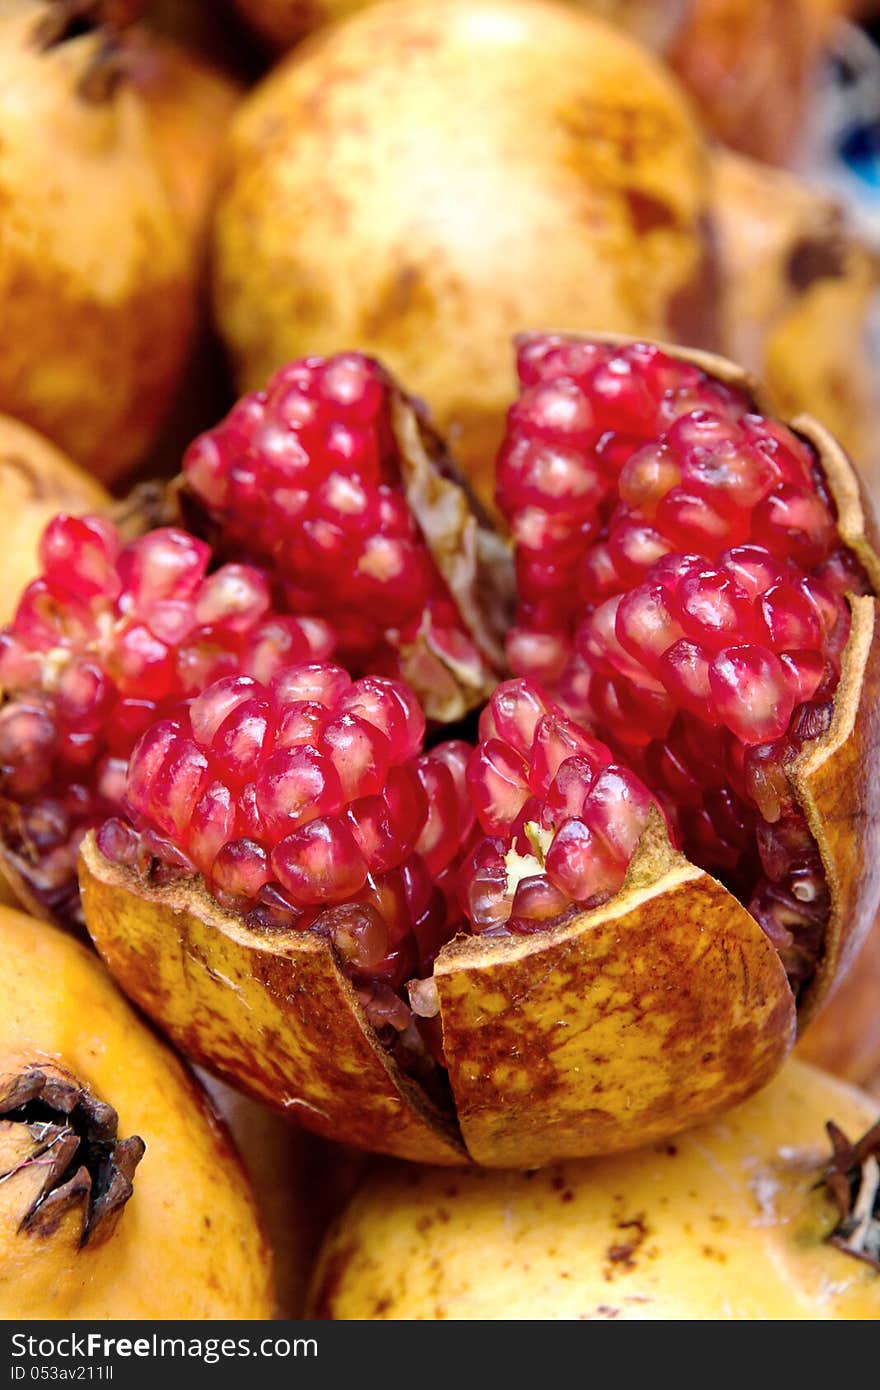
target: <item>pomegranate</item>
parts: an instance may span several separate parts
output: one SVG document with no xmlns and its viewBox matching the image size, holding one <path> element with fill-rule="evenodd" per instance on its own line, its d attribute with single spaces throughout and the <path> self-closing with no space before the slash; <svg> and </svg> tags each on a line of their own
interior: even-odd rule
<svg viewBox="0 0 880 1390">
<path fill-rule="evenodd" d="M 685 6 L 681 26 L 666 48 L 667 59 L 694 98 L 709 129 L 726 144 L 749 155 L 775 163 L 789 163 L 794 155 L 826 44 L 835 20 L 858 7 L 854 0 L 766 0 L 693 0 Z"/>
<path fill-rule="evenodd" d="M 423 417 L 376 362 L 354 353 L 290 363 L 273 376 L 265 390 L 243 397 L 219 426 L 196 439 L 183 461 L 188 519 L 209 532 L 221 551 L 249 554 L 270 568 L 280 584 L 286 607 L 295 612 L 320 613 L 333 627 L 339 656 L 354 670 L 403 675 L 413 685 L 430 718 L 450 723 L 487 698 L 503 656 L 496 633 L 502 626 L 508 564 L 503 545 L 473 516 L 466 494 L 449 472 L 437 441 Z"/>
<path fill-rule="evenodd" d="M 414 976 L 427 976 L 440 945 L 451 935 L 459 917 L 443 892 L 444 874 L 456 857 L 473 821 L 463 784 L 469 748 L 453 740 L 423 755 L 424 717 L 413 693 L 400 683 L 374 676 L 355 681 L 341 668 L 324 662 L 281 668 L 268 687 L 245 676 L 228 677 L 212 684 L 180 715 L 153 724 L 135 746 L 129 762 L 125 800 L 130 822 L 111 818 L 98 831 L 98 846 L 110 860 L 138 868 L 146 878 L 157 859 L 165 877 L 200 874 L 214 899 L 257 930 L 311 931 L 328 939 L 358 985 L 367 1019 L 379 1030 L 403 1017 L 400 1031 L 409 1023 L 409 1012 L 393 992 Z"/>
<path fill-rule="evenodd" d="M 809 1061 L 853 1082 L 876 1090 L 880 1072 L 880 1010 L 877 1005 L 880 994 L 880 919 L 878 919 L 842 981 L 820 1011 L 799 1046 L 799 1053 Z"/>
<path fill-rule="evenodd" d="M 875 253 L 846 228 L 844 209 L 831 198 L 788 174 L 717 148 L 712 158 L 713 206 L 721 269 L 721 335 L 726 354 L 762 376 L 778 409 L 788 417 L 806 410 L 822 422 L 850 452 L 875 499 L 880 498 L 880 398 L 875 379 L 871 330 L 877 275 Z"/>
<path fill-rule="evenodd" d="M 95 511 L 109 506 L 109 496 L 97 481 L 83 472 L 48 441 L 26 426 L 7 416 L 0 415 L 0 508 L 5 519 L 4 542 L 1 575 L 0 620 L 5 621 L 12 617 L 17 599 L 25 585 L 39 573 L 38 549 L 40 536 L 52 517 L 61 510 Z"/>
<path fill-rule="evenodd" d="M 122 43 L 122 60 L 126 80 L 139 95 L 165 171 L 174 186 L 175 202 L 197 247 L 203 247 L 220 172 L 220 163 L 226 128 L 242 92 L 241 85 L 220 66 L 207 62 L 203 55 L 143 25 L 126 29 Z"/>
<path fill-rule="evenodd" d="M 4 1001 L 0 1031 L 0 1318 L 70 1319 L 267 1318 L 274 1316 L 271 1257 L 257 1218 L 254 1199 L 227 1134 L 189 1072 L 129 1008 L 95 958 L 71 937 L 4 907 L 0 911 L 0 984 Z"/>
<path fill-rule="evenodd" d="M 102 24 L 98 3 L 87 10 L 69 0 L 4 0 L 0 8 L 0 195 L 5 209 L 0 234 L 0 294 L 6 345 L 0 365 L 0 409 L 39 429 L 87 469 L 105 479 L 116 478 L 143 455 L 159 427 L 186 358 L 193 318 L 198 265 L 195 247 L 167 180 L 162 150 L 156 142 L 141 98 L 119 72 L 115 29 Z"/>
<path fill-rule="evenodd" d="M 524 394 L 512 409 L 498 471 L 499 498 L 516 537 L 520 611 L 508 647 L 519 677 L 495 688 L 466 764 L 460 742 L 430 750 L 451 772 L 394 824 L 401 771 L 420 745 L 393 737 L 377 696 L 356 706 L 361 725 L 327 743 L 347 678 L 323 670 L 315 703 L 297 670 L 277 674 L 268 691 L 223 684 L 145 734 L 129 765 L 125 816 L 83 841 L 80 873 L 86 922 L 101 953 L 130 994 L 190 1055 L 326 1135 L 411 1158 L 512 1167 L 634 1147 L 716 1114 L 770 1080 L 805 1024 L 864 939 L 878 907 L 878 788 L 864 755 L 874 736 L 878 659 L 873 588 L 880 572 L 851 465 L 817 424 L 801 419 L 797 434 L 767 414 L 757 388 L 729 363 L 638 343 L 533 335 L 519 347 Z M 436 887 L 427 948 L 417 917 Z M 402 896 L 385 893 L 385 875 L 410 874 Z M 410 853 L 429 868 L 414 894 Z M 248 444 L 243 486 L 259 476 Z"/>
<path fill-rule="evenodd" d="M 124 546 L 114 525 L 104 518 L 60 515 L 49 524 L 40 543 L 41 576 L 26 587 L 12 623 L 0 634 L 0 793 L 4 831 L 3 867 L 21 897 L 35 912 L 69 922 L 79 920 L 75 854 L 84 833 L 120 808 L 129 753 L 144 729 L 223 673 L 251 672 L 266 678 L 283 662 L 329 655 L 333 635 L 323 621 L 274 615 L 266 576 L 253 566 L 231 563 L 206 574 L 210 549 L 201 541 L 174 527 L 154 530 Z"/>
<path fill-rule="evenodd" d="M 869 1097 L 801 1063 L 791 1062 L 766 1090 L 714 1123 L 627 1156 L 554 1165 L 540 1172 L 465 1172 L 385 1166 L 369 1175 L 325 1241 L 312 1282 L 309 1315 L 322 1320 L 805 1320 L 876 1320 L 880 1314 L 880 1210 L 877 1199 L 877 1106 Z"/>
<path fill-rule="evenodd" d="M 285 58 L 243 103 L 231 127 L 228 174 L 218 205 L 215 240 L 215 312 L 244 389 L 253 389 L 292 356 L 360 348 L 380 356 L 429 406 L 462 468 L 488 506 L 493 503 L 492 463 L 513 387 L 508 346 L 512 333 L 536 325 L 642 333 L 713 345 L 711 259 L 704 233 L 708 186 L 704 149 L 687 100 L 655 60 L 610 26 L 568 8 L 525 0 L 403 0 L 366 9 Z"/>
<path fill-rule="evenodd" d="M 286 48 L 307 33 L 325 23 L 343 18 L 371 4 L 375 0 L 234 0 L 236 7 L 247 22 L 265 39 L 277 47 Z"/>
</svg>

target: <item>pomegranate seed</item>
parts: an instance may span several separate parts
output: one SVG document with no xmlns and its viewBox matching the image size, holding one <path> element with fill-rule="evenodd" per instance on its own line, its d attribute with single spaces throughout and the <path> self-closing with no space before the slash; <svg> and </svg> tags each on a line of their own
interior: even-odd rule
<svg viewBox="0 0 880 1390">
<path fill-rule="evenodd" d="M 189 703 L 179 703 L 174 716 L 148 728 L 130 755 L 126 798 L 139 848 L 113 831 L 101 837 L 110 854 L 136 865 L 160 861 L 150 872 L 167 876 L 200 872 L 223 907 L 241 914 L 254 930 L 310 930 L 329 938 L 354 982 L 377 979 L 398 992 L 416 970 L 429 971 L 435 955 L 458 928 L 461 916 L 452 879 L 475 820 L 467 795 L 466 768 L 471 749 L 457 740 L 423 754 L 424 718 L 410 690 L 397 681 L 376 677 L 353 681 L 339 666 L 309 662 L 275 672 L 267 686 L 248 676 L 222 677 Z"/>
<path fill-rule="evenodd" d="M 40 544 L 45 573 L 25 590 L 14 620 L 0 638 L 0 677 L 6 702 L 0 722 L 14 736 L 8 741 L 8 757 L 0 755 L 0 790 L 11 806 L 8 837 L 39 899 L 45 875 L 41 848 L 25 834 L 31 800 L 45 783 L 64 791 L 75 784 L 81 789 L 68 821 L 68 883 L 55 897 L 76 908 L 75 848 L 87 828 L 121 812 L 125 767 L 135 743 L 154 723 L 175 714 L 180 704 L 228 671 L 234 690 L 250 671 L 272 675 L 285 648 L 308 658 L 328 656 L 335 638 L 325 623 L 315 618 L 276 617 L 269 610 L 269 588 L 265 575 L 251 565 L 229 564 L 206 576 L 210 550 L 203 542 L 174 527 L 153 531 L 124 547 L 106 519 L 59 515 L 50 523 Z M 238 762 L 252 760 L 259 729 L 252 722 L 225 736 L 238 741 Z M 230 712 L 235 700 L 212 714 L 214 730 Z M 196 701 L 195 723 L 209 719 L 209 711 Z M 179 811 L 171 808 L 165 823 L 171 825 Z M 62 856 L 54 854 L 55 872 L 59 874 Z"/>
<path fill-rule="evenodd" d="M 186 453 L 183 470 L 192 497 L 207 516 L 225 551 L 253 555 L 276 575 L 289 611 L 324 618 L 336 636 L 338 653 L 350 669 L 396 674 L 403 660 L 409 669 L 414 644 L 429 668 L 424 678 L 427 698 L 448 669 L 436 653 L 459 647 L 466 653 L 466 666 L 488 679 L 488 668 L 449 590 L 405 494 L 404 467 L 396 431 L 396 407 L 400 394 L 379 364 L 356 352 L 288 364 L 273 376 L 265 391 L 244 397 L 218 426 L 195 441 Z M 242 585 L 223 602 L 228 613 L 235 603 L 252 619 L 260 597 Z M 554 485 L 578 489 L 579 461 L 573 476 Z M 236 589 L 230 572 L 224 589 Z"/>
</svg>

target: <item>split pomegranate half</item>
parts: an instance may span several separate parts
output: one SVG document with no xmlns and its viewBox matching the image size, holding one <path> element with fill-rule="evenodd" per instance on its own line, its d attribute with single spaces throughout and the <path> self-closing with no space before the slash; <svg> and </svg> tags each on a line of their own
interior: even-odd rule
<svg viewBox="0 0 880 1390">
<path fill-rule="evenodd" d="M 519 347 L 523 386 L 499 461 L 499 496 L 516 544 L 519 610 L 507 647 L 516 678 L 496 686 L 482 713 L 475 748 L 429 727 L 403 677 L 474 639 L 420 524 L 382 530 L 407 493 L 385 423 L 408 406 L 379 370 L 355 357 L 294 365 L 193 448 L 186 487 L 222 556 L 260 562 L 282 603 L 326 621 L 354 675 L 323 659 L 281 669 L 265 680 L 230 674 L 153 722 L 133 751 L 118 815 L 82 842 L 80 872 L 85 922 L 119 982 L 189 1055 L 327 1136 L 417 1160 L 519 1167 L 637 1146 L 693 1124 L 742 1099 L 768 1081 L 868 931 L 880 900 L 880 794 L 873 768 L 880 674 L 876 620 L 880 564 L 869 540 L 857 479 L 843 453 L 814 421 L 779 424 L 745 376 L 721 359 L 612 340 L 530 337 Z M 382 601 L 395 573 L 409 577 L 404 592 Z M 417 599 L 411 631 L 401 617 L 409 591 Z M 368 563 L 377 533 L 388 569 Z"/>
</svg>

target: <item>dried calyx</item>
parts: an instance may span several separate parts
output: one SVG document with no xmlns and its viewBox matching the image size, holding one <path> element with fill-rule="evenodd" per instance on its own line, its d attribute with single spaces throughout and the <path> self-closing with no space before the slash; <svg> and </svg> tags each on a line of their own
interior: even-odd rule
<svg viewBox="0 0 880 1390">
<path fill-rule="evenodd" d="M 828 1122 L 827 1129 L 833 1152 L 832 1160 L 825 1170 L 823 1179 L 837 1206 L 839 1219 L 835 1228 L 828 1238 L 831 1243 L 880 1271 L 880 1119 L 857 1143 L 852 1144 L 834 1122 Z"/>
<path fill-rule="evenodd" d="M 139 1136 L 119 1140 L 116 1110 L 97 1098 L 89 1089 L 56 1067 L 36 1063 L 0 1080 L 0 1185 L 30 1170 L 40 1172 L 39 1188 L 20 1218 L 19 1233 L 46 1239 L 74 1212 L 80 1214 L 79 1246 L 98 1243 L 110 1236 L 133 1190 L 133 1175 L 146 1149 Z"/>
</svg>

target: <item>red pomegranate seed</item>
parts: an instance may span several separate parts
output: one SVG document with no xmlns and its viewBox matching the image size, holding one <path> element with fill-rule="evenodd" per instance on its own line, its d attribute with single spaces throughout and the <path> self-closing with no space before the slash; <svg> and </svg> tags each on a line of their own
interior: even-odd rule
<svg viewBox="0 0 880 1390">
<path fill-rule="evenodd" d="M 539 931 L 561 917 L 574 905 L 601 901 L 620 889 L 654 801 L 633 773 L 612 765 L 611 751 L 571 721 L 539 691 L 522 679 L 505 683 L 496 690 L 481 720 L 481 743 L 469 759 L 468 782 L 474 807 L 487 838 L 479 841 L 460 873 L 461 895 L 475 930 Z M 517 742 L 515 747 L 501 739 L 502 728 Z M 532 729 L 530 744 L 523 735 L 530 724 Z"/>
<path fill-rule="evenodd" d="M 748 396 L 645 344 L 617 347 L 556 335 L 530 335 L 519 342 L 520 402 L 511 411 L 498 465 L 497 498 L 516 542 L 520 611 L 506 647 L 513 672 L 542 685 L 572 715 L 606 739 L 621 759 L 635 764 L 675 812 L 684 851 L 704 867 L 722 873 L 782 941 L 799 919 L 808 947 L 787 945 L 792 970 L 801 971 L 814 933 L 814 899 L 800 917 L 793 875 L 803 867 L 790 860 L 788 880 L 770 895 L 755 876 L 754 831 L 788 813 L 787 763 L 804 742 L 823 733 L 850 625 L 845 594 L 870 591 L 858 559 L 840 543 L 831 497 L 811 448 L 782 424 L 755 414 Z M 578 794 L 569 786 L 558 794 L 557 812 L 576 806 Z"/>
<path fill-rule="evenodd" d="M 300 658 L 326 659 L 333 647 L 333 633 L 321 619 L 278 617 L 269 610 L 269 586 L 262 571 L 236 562 L 206 574 L 210 553 L 205 543 L 175 528 L 162 528 L 123 546 L 111 524 L 100 518 L 58 516 L 49 524 L 40 544 L 45 573 L 25 590 L 14 619 L 0 637 L 0 686 L 6 701 L 0 719 L 0 794 L 6 802 L 8 842 L 33 890 L 49 909 L 78 915 L 74 851 L 86 830 L 121 811 L 125 764 L 140 735 L 227 671 L 234 682 L 250 671 L 270 679 L 290 649 Z M 69 811 L 65 843 L 42 849 L 27 831 L 32 800 L 46 784 L 66 796 L 66 789 L 79 788 Z M 259 739 L 258 720 L 224 734 L 238 744 L 238 761 L 246 762 Z M 52 893 L 45 897 L 47 854 L 52 856 Z M 65 855 L 68 868 L 64 881 L 59 870 Z M 169 806 L 167 824 L 173 824 L 177 813 Z"/>
<path fill-rule="evenodd" d="M 130 755 L 126 799 L 139 847 L 113 829 L 100 837 L 111 856 L 165 875 L 200 873 L 223 906 L 242 914 L 255 929 L 314 931 L 334 941 L 346 968 L 360 984 L 367 978 L 399 991 L 415 972 L 427 973 L 437 952 L 456 930 L 462 917 L 450 878 L 473 827 L 473 813 L 467 798 L 465 767 L 471 749 L 455 741 L 423 754 L 424 719 L 411 692 L 394 680 L 378 677 L 354 681 L 340 667 L 314 662 L 276 672 L 267 686 L 245 675 L 222 678 L 146 732 Z"/>
<path fill-rule="evenodd" d="M 281 368 L 263 391 L 244 397 L 221 423 L 191 444 L 183 464 L 190 495 L 206 514 L 226 553 L 255 557 L 275 574 L 290 612 L 324 616 L 337 636 L 337 649 L 348 668 L 362 672 L 413 670 L 424 676 L 424 699 L 431 701 L 436 687 L 451 678 L 443 653 L 458 651 L 462 670 L 474 672 L 477 686 L 489 678 L 489 666 L 440 572 L 429 542 L 409 504 L 397 419 L 402 396 L 379 364 L 359 353 L 347 353 L 325 359 L 315 357 Z M 558 467 L 545 474 L 554 488 L 566 487 Z"/>
</svg>

